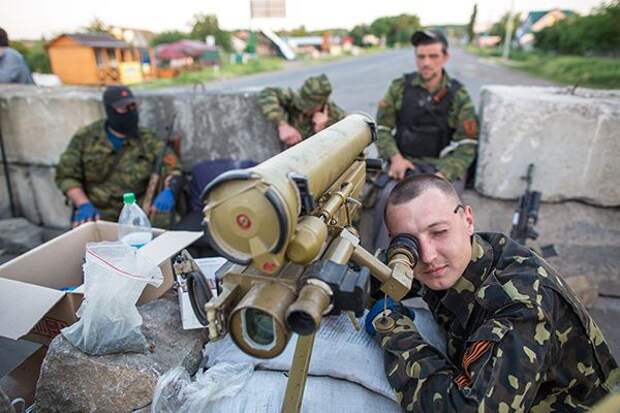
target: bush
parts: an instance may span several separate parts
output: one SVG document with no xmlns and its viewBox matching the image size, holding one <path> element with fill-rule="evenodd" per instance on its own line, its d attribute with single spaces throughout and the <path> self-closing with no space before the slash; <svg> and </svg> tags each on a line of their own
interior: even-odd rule
<svg viewBox="0 0 620 413">
<path fill-rule="evenodd" d="M 29 47 L 22 42 L 18 41 L 12 41 L 10 46 L 22 54 L 31 72 L 46 73 L 51 73 L 51 67 L 48 54 L 45 48 L 45 43 L 43 40 L 39 40 Z"/>
<path fill-rule="evenodd" d="M 590 55 L 594 54 L 605 55 L 620 55 L 620 0 L 616 0 L 597 9 L 595 13 L 587 16 L 571 16 L 550 27 L 546 28 L 535 34 L 535 47 L 541 50 L 567 54 Z"/>
</svg>

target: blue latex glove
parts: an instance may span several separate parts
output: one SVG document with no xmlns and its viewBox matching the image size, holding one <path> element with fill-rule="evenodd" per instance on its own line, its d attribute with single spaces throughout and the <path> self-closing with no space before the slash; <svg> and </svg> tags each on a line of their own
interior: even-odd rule
<svg viewBox="0 0 620 413">
<path fill-rule="evenodd" d="M 78 207 L 73 216 L 72 222 L 73 226 L 81 224 L 85 222 L 95 220 L 99 218 L 100 213 L 97 209 L 93 204 L 89 202 L 81 205 Z"/>
<path fill-rule="evenodd" d="M 154 208 L 161 212 L 171 212 L 173 208 L 175 203 L 175 198 L 174 193 L 171 188 L 166 188 L 160 192 L 155 199 L 153 205 Z"/>
<path fill-rule="evenodd" d="M 406 307 L 400 303 L 388 296 L 384 299 L 378 300 L 371 308 L 366 316 L 365 321 L 365 329 L 368 334 L 372 337 L 376 335 L 376 331 L 374 326 L 372 322 L 385 308 L 390 310 L 394 313 L 398 313 L 404 315 L 408 317 L 412 320 L 414 320 L 414 314 Z"/>
</svg>

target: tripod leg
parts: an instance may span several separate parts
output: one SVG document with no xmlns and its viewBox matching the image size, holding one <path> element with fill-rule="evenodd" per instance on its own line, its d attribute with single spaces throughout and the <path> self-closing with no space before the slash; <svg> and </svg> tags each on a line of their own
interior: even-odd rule
<svg viewBox="0 0 620 413">
<path fill-rule="evenodd" d="M 299 336 L 298 339 L 290 371 L 282 407 L 281 413 L 296 413 L 300 412 L 309 366 L 315 335 L 313 334 L 306 336 Z"/>
</svg>

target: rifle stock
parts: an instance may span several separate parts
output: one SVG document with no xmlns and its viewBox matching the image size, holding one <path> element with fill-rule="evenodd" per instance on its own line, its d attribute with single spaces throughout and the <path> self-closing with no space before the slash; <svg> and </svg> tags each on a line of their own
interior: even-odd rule
<svg viewBox="0 0 620 413">
<path fill-rule="evenodd" d="M 142 206 L 143 209 L 152 221 L 155 215 L 154 211 L 152 211 L 152 203 L 156 193 L 157 193 L 163 189 L 163 184 L 161 181 L 161 173 L 163 165 L 163 158 L 165 155 L 167 147 L 171 147 L 180 160 L 180 152 L 181 136 L 178 134 L 174 134 L 174 122 L 177 115 L 174 115 L 170 124 L 166 141 L 155 161 L 149 180 L 143 201 Z"/>
</svg>

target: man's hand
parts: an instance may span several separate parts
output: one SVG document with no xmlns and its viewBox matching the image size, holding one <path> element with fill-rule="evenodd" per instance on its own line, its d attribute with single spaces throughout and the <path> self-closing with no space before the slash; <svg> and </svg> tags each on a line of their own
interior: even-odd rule
<svg viewBox="0 0 620 413">
<path fill-rule="evenodd" d="M 329 120 L 329 105 L 325 104 L 323 109 L 319 111 L 315 112 L 312 119 L 314 128 L 314 132 L 318 132 L 322 130 L 326 127 Z"/>
<path fill-rule="evenodd" d="M 402 156 L 401 154 L 397 153 L 390 158 L 390 165 L 388 173 L 389 177 L 396 180 L 402 180 L 405 176 L 407 170 L 409 169 L 413 170 L 416 169 L 414 164 Z"/>
<path fill-rule="evenodd" d="M 300 132 L 295 128 L 290 125 L 287 122 L 281 121 L 278 126 L 278 132 L 280 140 L 288 146 L 292 146 L 298 143 L 302 140 L 302 136 Z"/>
<path fill-rule="evenodd" d="M 174 192 L 169 188 L 164 188 L 158 195 L 155 199 L 153 203 L 152 209 L 156 212 L 161 212 L 168 213 L 172 211 L 175 203 L 175 199 Z"/>
<path fill-rule="evenodd" d="M 99 220 L 100 214 L 96 207 L 90 202 L 86 202 L 78 206 L 72 217 L 72 227 L 74 228 L 86 222 L 92 221 Z"/>
</svg>

